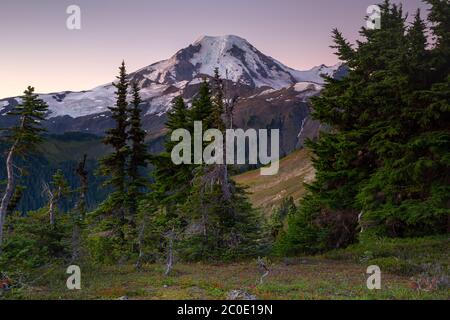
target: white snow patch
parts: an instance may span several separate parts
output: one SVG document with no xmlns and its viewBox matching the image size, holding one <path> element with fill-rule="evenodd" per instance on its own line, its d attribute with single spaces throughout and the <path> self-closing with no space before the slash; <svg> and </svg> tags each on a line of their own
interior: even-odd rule
<svg viewBox="0 0 450 320">
<path fill-rule="evenodd" d="M 319 85 L 314 83 L 308 82 L 299 82 L 294 85 L 294 90 L 298 92 L 302 92 L 304 91 L 311 90 L 318 91 L 322 89 L 322 86 Z"/>
</svg>

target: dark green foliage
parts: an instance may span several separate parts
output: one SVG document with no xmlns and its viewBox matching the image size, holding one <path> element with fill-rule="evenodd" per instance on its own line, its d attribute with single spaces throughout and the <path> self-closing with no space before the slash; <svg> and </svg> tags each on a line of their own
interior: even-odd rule
<svg viewBox="0 0 450 320">
<path fill-rule="evenodd" d="M 207 122 L 211 115 L 213 110 L 213 106 L 211 100 L 211 91 L 210 86 L 205 79 L 199 90 L 199 91 L 192 104 L 192 107 L 188 114 L 189 120 L 188 124 L 189 124 L 193 127 L 193 121 L 202 121 L 204 129 L 208 127 L 209 122 Z"/>
<path fill-rule="evenodd" d="M 267 243 L 262 240 L 263 218 L 251 206 L 247 199 L 245 191 L 231 182 L 232 188 L 229 197 L 225 198 L 224 192 L 218 181 L 211 180 L 210 174 L 214 174 L 214 166 L 204 166 L 197 169 L 190 193 L 182 210 L 183 216 L 188 224 L 183 235 L 183 246 L 180 250 L 180 256 L 186 260 L 202 260 L 206 261 L 223 260 L 234 260 L 238 258 L 246 258 L 264 254 L 264 251 L 267 247 Z"/>
<path fill-rule="evenodd" d="M 24 193 L 24 190 L 26 190 L 26 187 L 19 185 L 17 185 L 13 196 L 11 199 L 10 203 L 8 205 L 7 209 L 7 213 L 8 215 L 13 213 L 17 208 L 18 205 L 21 200 Z"/>
<path fill-rule="evenodd" d="M 321 228 L 318 222 L 316 209 L 319 204 L 317 199 L 311 195 L 307 195 L 301 202 L 301 207 L 297 208 L 297 212 L 292 212 L 287 218 L 287 223 L 288 229 L 277 238 L 274 249 L 275 254 L 283 256 L 291 256 L 303 254 L 306 252 L 315 254 L 326 249 L 327 237 L 330 228 Z"/>
<path fill-rule="evenodd" d="M 115 122 L 115 127 L 107 131 L 103 143 L 112 147 L 113 152 L 100 160 L 100 174 L 108 178 L 105 183 L 105 186 L 110 186 L 113 190 L 109 196 L 91 215 L 91 232 L 98 233 L 107 234 L 107 236 L 101 237 L 91 237 L 92 241 L 89 243 L 97 249 L 93 250 L 100 256 L 110 254 L 111 259 L 122 258 L 125 256 L 118 257 L 112 253 L 120 250 L 126 255 L 126 247 L 129 235 L 127 233 L 128 227 L 126 214 L 128 207 L 128 168 L 128 159 L 130 155 L 130 151 L 128 130 L 130 125 L 127 97 L 129 85 L 127 78 L 125 63 L 123 61 L 119 71 L 118 81 L 112 85 L 116 88 L 116 105 L 109 108 L 112 118 Z M 135 142 L 140 143 L 139 123 L 136 123 L 136 115 L 139 119 L 139 114 L 138 110 L 134 110 L 131 115 L 134 121 L 133 130 Z M 138 108 L 140 101 L 138 90 L 133 95 Z M 136 156 L 133 161 L 140 161 Z M 130 169 L 134 173 L 135 167 Z M 134 188 L 132 192 L 138 192 Z M 95 258 L 101 260 L 104 258 Z"/>
<path fill-rule="evenodd" d="M 225 100 L 224 93 L 224 87 L 223 82 L 219 74 L 218 67 L 214 71 L 214 77 L 212 91 L 213 91 L 213 95 L 211 100 L 212 104 L 212 110 L 210 115 L 207 121 L 211 124 L 213 128 L 220 130 L 220 131 L 224 133 L 226 124 L 224 122 L 225 115 L 224 98 Z"/>
<path fill-rule="evenodd" d="M 54 175 L 53 174 L 52 180 L 50 183 L 50 187 L 55 197 L 54 201 L 59 207 L 61 200 L 62 202 L 65 198 L 69 197 L 72 192 L 72 191 L 61 169 L 58 169 Z"/>
<path fill-rule="evenodd" d="M 45 130 L 42 126 L 41 122 L 45 120 L 45 116 L 49 107 L 47 105 L 43 100 L 39 99 L 38 95 L 34 93 L 34 88 L 29 86 L 24 92 L 21 103 L 15 106 L 13 110 L 8 113 L 8 115 L 19 117 L 17 125 L 7 130 L 7 138 L 12 144 L 18 141 L 15 152 L 18 154 L 24 154 L 22 153 L 33 151 L 38 143 L 42 141 L 41 135 Z"/>
<path fill-rule="evenodd" d="M 130 219 L 134 221 L 137 210 L 138 202 L 147 184 L 146 179 L 142 171 L 147 165 L 148 154 L 147 153 L 147 147 L 144 142 L 146 134 L 141 125 L 141 110 L 140 108 L 141 100 L 137 83 L 132 83 L 132 94 L 133 98 L 129 112 L 130 116 L 129 118 L 130 126 L 128 133 L 128 138 L 131 144 L 128 166 L 128 176 L 129 180 L 128 185 L 128 196 L 127 200 L 130 213 Z"/>
<path fill-rule="evenodd" d="M 127 143 L 128 137 L 127 130 L 129 125 L 128 116 L 128 109 L 127 96 L 129 84 L 124 61 L 122 62 L 117 83 L 112 83 L 116 89 L 116 105 L 113 107 L 109 107 L 112 119 L 115 121 L 115 127 L 107 131 L 103 142 L 108 145 L 112 146 L 114 152 L 101 160 L 100 170 L 102 175 L 109 177 L 105 184 L 110 186 L 115 190 L 111 196 L 111 202 L 112 206 L 111 209 L 118 220 L 124 221 L 125 217 L 126 176 L 126 161 L 130 151 Z"/>
<path fill-rule="evenodd" d="M 333 250 L 325 254 L 326 258 L 338 260 L 345 260 L 360 263 L 364 265 L 378 265 L 383 270 L 397 274 L 411 276 L 426 271 L 430 265 L 436 265 L 438 262 L 448 276 L 450 273 L 450 258 L 448 254 L 448 249 L 450 245 L 448 236 L 443 235 L 420 238 L 414 238 L 392 239 L 388 238 L 376 239 L 367 239 L 358 244 L 352 245 L 345 249 Z"/>
<path fill-rule="evenodd" d="M 37 210 L 47 204 L 47 195 L 42 192 L 42 183 L 51 181 L 54 172 L 60 169 L 72 188 L 77 188 L 79 185 L 79 180 L 75 172 L 77 164 L 76 152 L 88 149 L 101 149 L 101 142 L 99 137 L 91 135 L 79 134 L 72 134 L 57 136 L 43 135 L 44 142 L 36 148 L 36 153 L 16 160 L 16 166 L 21 168 L 21 176 L 17 183 L 23 191 L 15 209 L 25 214 L 28 211 L 32 211 Z M 93 174 L 98 167 L 98 162 L 93 157 L 96 155 L 91 154 L 86 163 L 89 174 L 89 188 L 87 194 L 87 208 L 92 209 L 104 200 L 110 191 L 110 188 L 102 188 L 103 179 Z M 64 211 L 69 211 L 75 204 L 75 198 L 71 196 L 60 202 L 60 208 Z M 70 149 L 74 154 L 67 158 L 63 155 L 59 158 L 55 158 L 53 155 L 59 152 L 63 153 Z M 0 155 L 4 154 L 7 146 L 3 143 L 0 147 Z M 3 168 L 0 172 L 0 179 L 5 179 L 6 173 Z M 0 157 L 0 161 L 4 161 L 4 157 Z M 16 192 L 20 191 L 16 187 Z"/>
<path fill-rule="evenodd" d="M 450 212 L 449 203 L 450 188 L 449 152 L 450 144 L 449 118 L 450 104 L 449 76 L 448 33 L 445 28 L 449 18 L 444 14 L 450 9 L 450 3 L 443 1 L 429 1 L 434 5 L 429 19 L 436 24 L 433 29 L 438 39 L 436 47 L 428 48 L 425 26 L 418 11 L 411 27 L 407 27 L 401 7 L 385 2 L 382 6 L 382 27 L 378 30 L 362 29 L 361 33 L 366 41 L 358 41 L 356 49 L 351 47 L 338 31 L 333 31 L 338 55 L 350 68 L 349 75 L 341 80 L 329 80 L 321 96 L 313 99 L 313 116 L 330 127 L 330 132 L 321 134 L 318 141 L 308 143 L 314 154 L 314 165 L 317 172 L 315 182 L 308 186 L 309 194 L 301 204 L 298 213 L 289 218 L 289 230 L 280 242 L 285 253 L 314 252 L 336 247 L 343 247 L 356 241 L 359 233 L 395 237 L 428 235 L 447 231 Z"/>
<path fill-rule="evenodd" d="M 0 257 L 0 269 L 4 271 L 31 271 L 44 265 L 56 263 L 64 261 L 69 258 L 70 224 L 70 220 L 67 215 L 63 215 L 58 219 L 58 223 L 52 226 L 48 221 L 48 210 L 44 208 L 37 211 L 30 211 L 25 217 L 17 214 L 9 216 L 7 220 L 5 241 L 3 254 Z"/>
<path fill-rule="evenodd" d="M 274 210 L 271 215 L 269 220 L 268 225 L 270 229 L 270 234 L 275 241 L 280 235 L 284 233 L 285 228 L 288 216 L 296 211 L 296 206 L 293 197 L 289 197 L 284 199 L 279 207 Z"/>
<path fill-rule="evenodd" d="M 168 130 L 167 141 L 165 146 L 167 150 L 172 150 L 173 146 L 177 144 L 177 142 L 172 142 L 170 138 L 171 133 L 178 129 L 189 129 L 183 127 L 188 125 L 188 115 L 189 113 L 187 108 L 182 97 L 181 96 L 174 99 L 172 109 L 168 113 L 168 118 L 165 125 Z"/>
<path fill-rule="evenodd" d="M 104 144 L 112 146 L 113 152 L 101 160 L 100 172 L 109 177 L 105 184 L 112 187 L 113 191 L 109 196 L 89 217 L 89 221 L 91 234 L 88 239 L 88 246 L 90 247 L 93 260 L 97 262 L 107 263 L 130 258 L 136 253 L 137 231 L 136 221 L 139 202 L 147 189 L 146 169 L 149 156 L 145 142 L 146 132 L 142 129 L 141 116 L 141 99 L 137 82 L 131 85 L 132 102 L 128 108 L 127 96 L 129 84 L 124 62 L 122 63 L 117 83 L 113 84 L 117 89 L 116 94 L 116 106 L 109 108 L 112 113 L 112 117 L 115 122 L 115 128 L 107 131 L 107 135 L 104 140 Z"/>
</svg>

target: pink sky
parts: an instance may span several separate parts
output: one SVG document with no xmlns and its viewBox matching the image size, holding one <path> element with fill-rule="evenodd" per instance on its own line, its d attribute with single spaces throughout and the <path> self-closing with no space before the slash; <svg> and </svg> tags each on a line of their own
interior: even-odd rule
<svg viewBox="0 0 450 320">
<path fill-rule="evenodd" d="M 322 64 L 333 65 L 338 61 L 330 48 L 332 28 L 337 27 L 352 41 L 357 37 L 359 28 L 363 25 L 366 8 L 375 2 L 371 0 L 210 0 L 130 0 L 126 1 L 100 0 L 1 0 L 0 8 L 0 98 L 19 95 L 29 85 L 35 86 L 38 92 L 53 92 L 65 90 L 84 90 L 112 81 L 122 59 L 126 60 L 130 72 L 163 59 L 169 58 L 178 50 L 187 46 L 202 35 L 217 35 L 234 34 L 243 37 L 264 53 L 277 59 L 290 67 L 303 70 Z M 82 30 L 71 31 L 66 28 L 66 7 L 74 3 L 81 7 Z M 419 6 L 424 8 L 423 17 L 427 13 L 420 0 L 402 0 L 405 10 L 412 12 Z"/>
</svg>

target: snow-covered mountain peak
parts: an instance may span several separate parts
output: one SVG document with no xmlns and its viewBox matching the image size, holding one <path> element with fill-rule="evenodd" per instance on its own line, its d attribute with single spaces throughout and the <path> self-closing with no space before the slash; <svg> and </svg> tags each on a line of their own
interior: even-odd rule
<svg viewBox="0 0 450 320">
<path fill-rule="evenodd" d="M 289 68 L 260 52 L 246 40 L 233 34 L 223 36 L 203 36 L 187 47 L 179 51 L 169 59 L 151 65 L 136 72 L 133 76 L 145 86 L 151 82 L 173 84 L 182 81 L 195 81 L 205 75 L 212 76 L 217 67 L 222 77 L 226 77 L 233 82 L 243 84 L 254 88 L 266 86 L 274 88 L 280 88 L 288 86 L 296 82 L 296 78 L 292 76 Z"/>
<path fill-rule="evenodd" d="M 197 39 L 193 44 L 211 44 L 209 45 L 221 43 L 222 44 L 234 44 L 238 45 L 249 44 L 247 40 L 241 37 L 234 35 L 213 36 L 203 35 L 198 38 Z"/>
<path fill-rule="evenodd" d="M 299 71 L 288 67 L 273 58 L 262 53 L 245 39 L 235 35 L 226 35 L 222 36 L 202 36 L 186 48 L 180 50 L 169 59 L 154 64 L 140 70 L 133 75 L 144 86 L 153 82 L 172 85 L 181 81 L 196 82 L 204 76 L 213 76 L 217 67 L 221 76 L 235 82 L 255 88 L 262 87 L 270 87 L 276 89 L 287 87 L 296 83 L 308 81 L 320 84 L 324 83 L 321 74 L 331 76 L 339 69 L 340 65 L 329 67 L 321 65 L 306 71 Z"/>
<path fill-rule="evenodd" d="M 192 96 L 192 91 L 189 87 L 197 84 L 206 76 L 213 76 L 217 67 L 221 76 L 237 84 L 245 87 L 247 91 L 265 87 L 276 90 L 292 86 L 299 82 L 308 82 L 318 84 L 323 84 L 322 73 L 332 77 L 341 69 L 341 65 L 329 67 L 322 65 L 307 71 L 301 71 L 295 70 L 264 54 L 258 50 L 246 40 L 238 36 L 232 35 L 222 36 L 203 36 L 199 38 L 189 46 L 178 51 L 170 58 L 150 65 L 130 74 L 129 80 L 138 83 L 141 88 L 142 99 L 148 104 L 147 114 L 162 114 L 170 108 L 172 99 L 176 96 L 184 94 L 188 90 Z M 114 87 L 109 83 L 90 90 L 79 92 L 65 92 L 39 95 L 43 100 L 49 104 L 50 118 L 65 116 L 75 118 L 107 112 L 107 107 L 114 105 Z M 0 100 L 0 115 L 17 102 L 16 98 Z"/>
</svg>

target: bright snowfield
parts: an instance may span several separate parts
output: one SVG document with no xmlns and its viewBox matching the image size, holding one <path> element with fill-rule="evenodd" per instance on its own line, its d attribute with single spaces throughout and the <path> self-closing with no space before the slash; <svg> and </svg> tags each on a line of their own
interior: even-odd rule
<svg viewBox="0 0 450 320">
<path fill-rule="evenodd" d="M 236 83 L 240 83 L 258 88 L 265 87 L 277 89 L 294 86 L 296 91 L 319 90 L 324 81 L 321 75 L 332 76 L 340 66 L 340 64 L 330 67 L 322 65 L 307 71 L 299 71 L 288 67 L 274 59 L 263 54 L 244 39 L 233 35 L 215 37 L 207 36 L 202 37 L 186 48 L 179 51 L 169 59 L 155 63 L 130 74 L 130 80 L 138 82 L 142 89 L 141 94 L 143 100 L 149 102 L 149 108 L 146 114 L 163 114 L 170 109 L 173 98 L 181 94 L 187 86 L 199 83 L 204 75 L 214 76 L 214 68 L 218 68 L 221 76 L 226 77 Z M 74 118 L 107 112 L 107 106 L 113 106 L 115 102 L 114 88 L 110 83 L 86 91 L 78 92 L 63 92 L 39 95 L 49 106 L 49 113 L 48 118 L 67 116 Z M 12 99 L 1 99 L 0 104 L 0 115 L 6 114 L 6 108 Z M 20 98 L 12 98 L 19 102 Z"/>
</svg>

